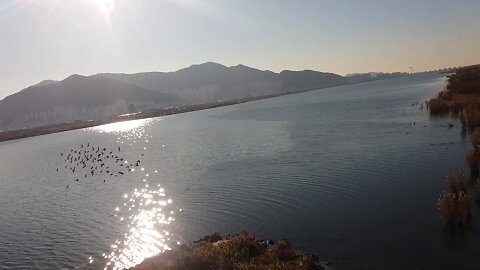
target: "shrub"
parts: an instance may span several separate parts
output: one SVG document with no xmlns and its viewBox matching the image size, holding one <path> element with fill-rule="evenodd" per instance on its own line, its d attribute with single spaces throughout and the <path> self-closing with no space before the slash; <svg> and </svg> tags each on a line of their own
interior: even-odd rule
<svg viewBox="0 0 480 270">
<path fill-rule="evenodd" d="M 442 193 L 440 197 L 437 202 L 438 208 L 443 219 L 446 224 L 455 224 L 455 220 L 456 216 L 455 211 L 455 205 L 456 203 L 455 194 L 451 193 Z"/>
<path fill-rule="evenodd" d="M 465 116 L 462 109 L 461 111 L 460 109 L 459 118 L 459 119 L 461 123 L 463 130 L 466 126 L 466 121 Z"/>
<path fill-rule="evenodd" d="M 438 98 L 433 98 L 426 102 L 428 108 L 431 114 L 446 114 L 450 112 L 451 110 L 451 108 L 449 102 L 437 97 Z"/>
<path fill-rule="evenodd" d="M 446 89 L 438 93 L 437 97 L 435 97 L 426 102 L 427 107 L 432 115 L 441 114 L 458 114 L 463 127 L 473 127 L 480 126 L 480 65 L 465 67 L 457 70 L 455 74 L 449 76 Z"/>
<path fill-rule="evenodd" d="M 465 187 L 464 178 L 463 174 L 459 173 L 449 173 L 447 177 L 447 180 L 451 190 L 453 194 L 456 194 L 460 192 L 464 192 L 465 191 Z"/>
<path fill-rule="evenodd" d="M 468 195 L 464 192 L 463 191 L 456 195 L 456 207 L 457 223 L 464 225 L 466 225 L 470 218 L 470 206 L 469 199 Z"/>
<path fill-rule="evenodd" d="M 473 150 L 469 150 L 465 155 L 465 159 L 470 169 L 471 174 L 476 175 L 479 173 L 479 161 L 478 152 L 477 152 Z"/>
<path fill-rule="evenodd" d="M 455 225 L 457 224 L 462 226 L 467 225 L 470 219 L 470 209 L 469 196 L 464 192 L 462 191 L 457 194 L 453 193 L 442 193 L 440 197 L 437 202 L 438 208 L 442 217 L 446 224 L 451 225 Z"/>
<path fill-rule="evenodd" d="M 465 122 L 467 127 L 475 127 L 480 126 L 480 108 L 476 103 L 475 105 L 471 104 L 472 105 L 469 105 L 463 109 L 463 113 L 465 117 Z"/>
<path fill-rule="evenodd" d="M 475 151 L 475 152 L 480 153 L 480 132 L 472 132 L 469 137 L 473 147 Z"/>
</svg>

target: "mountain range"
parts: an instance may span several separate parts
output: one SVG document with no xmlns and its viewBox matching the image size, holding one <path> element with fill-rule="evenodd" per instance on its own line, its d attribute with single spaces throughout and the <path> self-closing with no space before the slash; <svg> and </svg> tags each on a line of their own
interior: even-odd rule
<svg viewBox="0 0 480 270">
<path fill-rule="evenodd" d="M 325 73 L 313 71 L 283 71 L 279 73 L 275 73 L 271 71 L 264 71 L 241 65 L 229 67 L 216 63 L 208 62 L 200 65 L 195 65 L 173 72 L 164 73 L 162 72 L 153 72 L 130 74 L 97 74 L 96 77 L 104 77 L 136 85 L 143 88 L 151 91 L 168 93 L 177 95 L 185 102 L 189 104 L 194 104 L 227 100 L 248 97 L 256 97 L 316 88 L 321 88 L 343 84 L 347 83 L 347 80 L 342 76 L 330 73 Z"/>
<path fill-rule="evenodd" d="M 173 72 L 149 72 L 130 74 L 103 73 L 90 76 L 72 75 L 61 81 L 46 80 L 22 90 L 5 98 L 0 101 L 0 131 L 34 127 L 81 120 L 97 120 L 109 116 L 135 112 L 150 109 L 157 109 L 177 106 L 210 103 L 248 98 L 257 98 L 342 85 L 350 83 L 348 78 L 335 74 L 309 70 L 299 71 L 284 71 L 277 73 L 270 71 L 264 71 L 241 65 L 228 67 L 217 63 L 209 62 L 192 66 Z"/>
</svg>

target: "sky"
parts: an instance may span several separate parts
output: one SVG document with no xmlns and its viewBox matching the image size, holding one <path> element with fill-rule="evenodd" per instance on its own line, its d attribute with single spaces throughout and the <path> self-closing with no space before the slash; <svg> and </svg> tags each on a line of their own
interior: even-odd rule
<svg viewBox="0 0 480 270">
<path fill-rule="evenodd" d="M 90 75 L 103 72 L 130 73 L 149 71 L 173 71 L 195 64 L 211 61 L 229 66 L 241 64 L 264 70 L 302 70 L 309 69 L 342 74 L 376 71 L 408 71 L 411 65 L 418 71 L 480 63 L 480 0 L 376 0 L 316 0 L 289 1 L 279 0 L 239 0 L 235 1 L 191 0 L 0 0 L 0 99 L 8 95 L 46 79 L 61 80 L 72 74 Z"/>
</svg>

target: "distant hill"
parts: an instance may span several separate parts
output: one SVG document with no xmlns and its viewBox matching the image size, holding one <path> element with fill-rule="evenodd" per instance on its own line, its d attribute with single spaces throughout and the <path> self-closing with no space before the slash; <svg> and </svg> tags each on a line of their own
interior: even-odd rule
<svg viewBox="0 0 480 270">
<path fill-rule="evenodd" d="M 107 116 L 127 113 L 133 110 L 155 108 L 159 106 L 180 103 L 180 99 L 176 96 L 158 92 L 152 92 L 133 85 L 103 77 L 86 77 L 78 75 L 73 75 L 59 82 L 48 81 L 29 87 L 0 101 L 0 130 L 29 127 L 79 120 L 101 119 Z"/>
<path fill-rule="evenodd" d="M 113 79 L 136 85 L 151 91 L 158 91 L 177 95 L 189 104 L 210 102 L 214 102 L 218 100 L 227 100 L 248 97 L 257 97 L 326 87 L 339 85 L 348 83 L 344 77 L 335 74 L 312 71 L 283 71 L 280 73 L 259 70 L 242 65 L 227 67 L 223 65 L 211 62 L 208 62 L 203 64 L 195 65 L 173 72 L 153 72 L 130 74 L 97 74 L 96 76 L 104 77 Z"/>
<path fill-rule="evenodd" d="M 151 72 L 131 74 L 113 74 L 107 73 L 88 76 L 73 75 L 61 81 L 46 80 L 27 88 L 0 101 L 0 130 L 8 130 L 81 120 L 100 119 L 106 116 L 122 114 L 133 111 L 181 105 L 191 105 L 249 98 L 256 98 L 341 85 L 349 83 L 346 78 L 336 74 L 319 72 L 310 70 L 300 71 L 284 71 L 277 73 L 270 71 L 264 71 L 241 65 L 229 67 L 212 62 L 208 62 L 203 64 L 195 65 L 173 72 Z"/>
</svg>

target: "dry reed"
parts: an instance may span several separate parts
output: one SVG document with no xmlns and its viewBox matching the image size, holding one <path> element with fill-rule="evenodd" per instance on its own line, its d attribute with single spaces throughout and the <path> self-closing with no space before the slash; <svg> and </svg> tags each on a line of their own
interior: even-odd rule
<svg viewBox="0 0 480 270">
<path fill-rule="evenodd" d="M 447 114 L 458 115 L 463 127 L 473 127 L 480 126 L 480 65 L 462 68 L 457 70 L 455 74 L 449 76 L 446 89 L 438 93 L 437 97 L 435 97 L 426 102 L 427 107 L 432 115 L 441 114 Z"/>
<path fill-rule="evenodd" d="M 470 169 L 471 174 L 476 175 L 479 173 L 479 153 L 473 150 L 469 150 L 471 151 L 467 151 L 465 155 L 465 159 Z"/>
<path fill-rule="evenodd" d="M 457 223 L 464 225 L 466 225 L 470 218 L 470 206 L 469 199 L 468 195 L 464 192 L 463 191 L 456 195 L 456 205 Z"/>
<path fill-rule="evenodd" d="M 475 152 L 480 153 L 480 132 L 472 132 L 469 137 L 473 147 L 474 147 Z"/>
<path fill-rule="evenodd" d="M 437 203 L 439 211 L 442 217 L 446 224 L 453 225 L 457 224 L 461 226 L 467 225 L 470 219 L 470 204 L 468 195 L 462 191 L 456 194 L 454 193 L 442 193 Z"/>
<path fill-rule="evenodd" d="M 460 173 L 449 173 L 447 177 L 447 180 L 450 188 L 453 194 L 457 194 L 461 192 L 466 192 L 464 180 L 464 175 Z"/>
<path fill-rule="evenodd" d="M 455 219 L 456 215 L 455 213 L 456 207 L 456 203 L 455 194 L 451 193 L 442 193 L 440 197 L 437 202 L 438 208 L 443 219 L 446 224 L 455 224 Z"/>
</svg>

